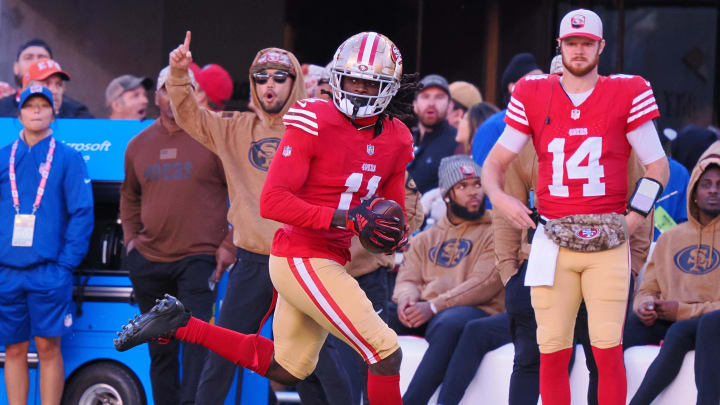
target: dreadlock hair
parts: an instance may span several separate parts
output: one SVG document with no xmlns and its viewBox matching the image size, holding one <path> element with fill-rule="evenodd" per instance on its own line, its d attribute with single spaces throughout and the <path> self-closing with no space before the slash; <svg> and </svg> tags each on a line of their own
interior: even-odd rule
<svg viewBox="0 0 720 405">
<path fill-rule="evenodd" d="M 404 122 L 414 119 L 413 105 L 413 101 L 417 92 L 422 89 L 422 85 L 418 83 L 419 73 L 403 74 L 400 82 L 400 86 L 396 94 L 392 99 L 384 111 L 379 115 L 374 128 L 374 137 L 376 137 L 383 131 L 383 121 L 385 117 L 398 119 Z"/>
</svg>

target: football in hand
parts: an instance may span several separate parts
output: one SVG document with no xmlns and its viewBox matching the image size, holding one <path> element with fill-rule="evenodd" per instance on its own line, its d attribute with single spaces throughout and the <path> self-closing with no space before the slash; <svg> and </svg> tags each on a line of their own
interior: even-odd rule
<svg viewBox="0 0 720 405">
<path fill-rule="evenodd" d="M 376 202 L 372 207 L 372 211 L 379 215 L 389 215 L 400 220 L 396 223 L 389 223 L 388 225 L 394 226 L 400 229 L 398 233 L 389 234 L 385 233 L 386 236 L 393 238 L 392 242 L 385 241 L 373 232 L 383 232 L 378 228 L 370 227 L 366 227 L 364 231 L 359 235 L 360 242 L 365 249 L 373 253 L 387 253 L 389 247 L 394 245 L 402 239 L 404 235 L 406 224 L 405 215 L 402 208 L 396 201 L 381 199 Z M 384 248 L 375 243 L 371 239 L 378 241 L 387 246 L 388 248 Z"/>
</svg>

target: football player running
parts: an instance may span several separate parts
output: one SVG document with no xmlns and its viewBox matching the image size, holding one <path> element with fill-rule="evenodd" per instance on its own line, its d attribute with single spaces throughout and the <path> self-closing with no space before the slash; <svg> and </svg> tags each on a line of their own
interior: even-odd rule
<svg viewBox="0 0 720 405">
<path fill-rule="evenodd" d="M 572 350 L 574 320 L 583 297 L 588 309 L 590 339 L 599 374 L 598 400 L 601 405 L 625 405 L 627 388 L 621 343 L 622 330 L 626 311 L 630 275 L 627 237 L 651 211 L 668 178 L 668 164 L 652 121 L 659 113 L 650 84 L 640 76 L 620 75 L 602 76 L 598 74 L 598 62 L 605 45 L 600 17 L 591 11 L 582 9 L 569 12 L 561 21 L 558 41 L 564 67 L 564 75 L 531 75 L 518 82 L 513 91 L 505 121 L 508 125 L 485 162 L 481 179 L 494 207 L 514 225 L 520 228 L 536 228 L 529 208 L 503 191 L 505 169 L 531 139 L 538 154 L 538 224 L 532 242 L 525 284 L 531 287 L 531 298 L 538 326 L 537 335 L 540 351 L 540 393 L 544 405 L 570 405 L 570 389 L 567 369 Z M 638 181 L 630 201 L 626 202 L 628 155 L 634 149 L 646 169 L 645 176 Z"/>
<path fill-rule="evenodd" d="M 332 333 L 355 349 L 369 363 L 368 394 L 371 405 L 402 404 L 399 386 L 399 372 L 402 355 L 396 335 L 374 311 L 371 302 L 343 266 L 350 258 L 349 248 L 352 235 L 359 234 L 385 252 L 392 253 L 407 242 L 407 228 L 401 229 L 398 217 L 373 212 L 372 208 L 379 196 L 405 204 L 405 168 L 413 156 L 411 132 L 396 116 L 411 114 L 411 106 L 393 98 L 398 92 L 415 91 L 415 83 L 403 83 L 402 59 L 399 51 L 387 37 L 371 31 L 351 36 L 338 48 L 331 65 L 333 100 L 309 99 L 298 101 L 289 109 L 283 120 L 287 128 L 269 170 L 260 201 L 260 215 L 286 224 L 275 233 L 270 259 L 270 275 L 278 296 L 273 325 L 274 342 L 256 334 L 247 335 L 214 326 L 190 316 L 176 299 L 168 296 L 149 312 L 124 327 L 115 343 L 118 350 L 125 350 L 147 341 L 168 336 L 202 345 L 241 366 L 284 384 L 295 384 L 309 375 L 317 363 L 319 351 L 328 333 Z M 191 56 L 186 42 L 171 53 L 171 63 L 188 63 Z"/>
</svg>

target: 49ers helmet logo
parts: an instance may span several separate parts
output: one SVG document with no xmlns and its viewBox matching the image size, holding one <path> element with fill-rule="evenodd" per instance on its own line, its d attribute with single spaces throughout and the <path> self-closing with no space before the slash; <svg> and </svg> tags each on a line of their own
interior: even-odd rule
<svg viewBox="0 0 720 405">
<path fill-rule="evenodd" d="M 583 228 L 577 231 L 575 234 L 578 238 L 586 240 L 590 240 L 593 239 L 599 235 L 599 231 L 598 229 L 591 227 L 587 227 L 589 228 Z"/>
<path fill-rule="evenodd" d="M 570 21 L 572 29 L 579 29 L 584 27 L 585 25 L 585 16 L 581 14 L 579 14 L 571 17 L 571 21 Z"/>
</svg>

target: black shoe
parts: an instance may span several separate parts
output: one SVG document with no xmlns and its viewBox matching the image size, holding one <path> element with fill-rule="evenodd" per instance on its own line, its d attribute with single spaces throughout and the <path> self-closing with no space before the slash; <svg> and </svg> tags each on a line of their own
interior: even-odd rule
<svg viewBox="0 0 720 405">
<path fill-rule="evenodd" d="M 122 327 L 122 331 L 118 332 L 118 337 L 113 342 L 116 350 L 122 352 L 141 344 L 154 340 L 167 341 L 173 337 L 175 332 L 178 328 L 186 325 L 191 316 L 190 312 L 186 311 L 182 303 L 174 297 L 165 293 L 163 300 L 156 300 L 156 305 L 148 312 L 137 316 Z"/>
</svg>

